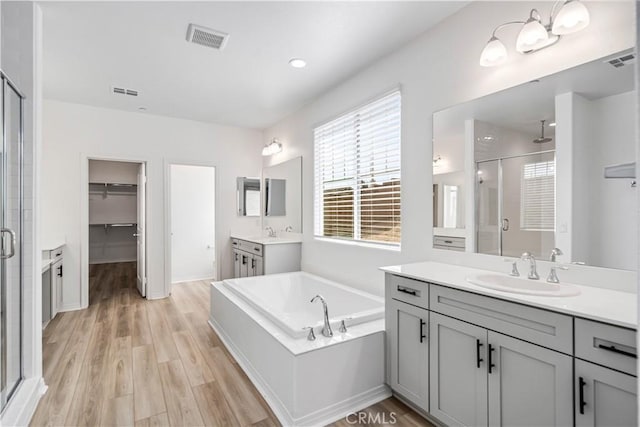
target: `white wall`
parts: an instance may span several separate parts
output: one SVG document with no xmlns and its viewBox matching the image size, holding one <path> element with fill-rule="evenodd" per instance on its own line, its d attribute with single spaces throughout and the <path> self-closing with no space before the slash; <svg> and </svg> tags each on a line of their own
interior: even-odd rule
<svg viewBox="0 0 640 427">
<path fill-rule="evenodd" d="M 531 55 L 518 55 L 511 51 L 511 60 L 500 68 L 483 68 L 478 65 L 479 54 L 496 24 L 525 17 L 532 6 L 547 13 L 551 6 L 549 2 L 474 2 L 400 50 L 377 62 L 292 115 L 264 132 L 264 142 L 274 136 L 283 142 L 284 151 L 266 160 L 267 165 L 303 155 L 303 220 L 304 238 L 302 261 L 303 269 L 379 294 L 383 293 L 383 274 L 378 270 L 379 266 L 431 259 L 485 266 L 494 261 L 495 267 L 505 269 L 490 257 L 473 254 L 432 250 L 431 164 L 432 156 L 432 112 L 575 66 L 635 46 L 635 2 L 588 2 L 592 23 L 582 32 L 564 37 L 558 45 Z M 395 251 L 315 240 L 313 236 L 313 127 L 364 102 L 398 84 L 402 86 L 402 187 L 402 250 Z M 509 46 L 515 45 L 515 31 L 506 30 L 503 37 Z"/>
<path fill-rule="evenodd" d="M 216 240 L 223 279 L 232 275 L 230 232 L 255 233 L 259 230 L 259 218 L 241 218 L 235 214 L 236 191 L 235 180 L 237 176 L 257 176 L 261 169 L 261 135 L 258 131 L 151 115 L 99 108 L 45 99 L 44 104 L 42 181 L 43 185 L 42 209 L 44 237 L 49 239 L 66 238 L 65 266 L 66 272 L 63 293 L 63 309 L 79 308 L 86 295 L 81 296 L 81 242 L 82 171 L 87 169 L 86 157 L 143 161 L 147 162 L 147 233 L 148 295 L 151 299 L 167 296 L 169 279 L 165 277 L 165 214 L 165 162 L 170 161 L 189 163 L 208 161 L 217 165 L 219 209 L 217 213 L 218 231 Z"/>
<path fill-rule="evenodd" d="M 179 165 L 171 165 L 170 177 L 171 185 L 171 215 L 172 283 L 215 278 L 215 168 L 203 166 Z"/>
</svg>

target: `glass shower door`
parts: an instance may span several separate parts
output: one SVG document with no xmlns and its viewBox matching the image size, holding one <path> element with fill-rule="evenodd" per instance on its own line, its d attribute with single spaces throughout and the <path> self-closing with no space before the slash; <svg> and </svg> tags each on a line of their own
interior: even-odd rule
<svg viewBox="0 0 640 427">
<path fill-rule="evenodd" d="M 477 252 L 481 254 L 500 255 L 502 243 L 498 223 L 500 216 L 500 164 L 498 160 L 490 160 L 483 162 L 476 163 L 476 210 Z"/>
<path fill-rule="evenodd" d="M 19 94 L 3 76 L 2 81 L 2 111 L 0 116 L 2 120 L 2 143 L 0 147 L 0 308 L 0 386 L 0 408 L 4 408 L 22 379 L 22 322 L 23 318 L 22 287 L 22 250 L 21 246 L 22 228 L 22 175 L 23 101 Z"/>
</svg>

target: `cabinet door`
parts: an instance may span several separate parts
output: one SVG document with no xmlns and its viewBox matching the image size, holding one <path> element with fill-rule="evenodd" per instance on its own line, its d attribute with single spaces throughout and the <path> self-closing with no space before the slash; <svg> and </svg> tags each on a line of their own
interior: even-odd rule
<svg viewBox="0 0 640 427">
<path fill-rule="evenodd" d="M 63 261 L 59 260 L 52 266 L 52 270 L 51 309 L 51 317 L 54 318 L 58 311 L 61 304 L 61 300 L 63 281 Z"/>
<path fill-rule="evenodd" d="M 239 252 L 240 262 L 240 273 L 239 277 L 248 277 L 249 275 L 250 256 L 248 254 L 241 252 Z"/>
<path fill-rule="evenodd" d="M 240 252 L 234 249 L 233 251 L 234 261 L 234 278 L 236 278 L 240 277 L 241 265 L 241 256 Z"/>
<path fill-rule="evenodd" d="M 252 258 L 252 275 L 254 276 L 258 276 L 263 275 L 263 257 L 257 255 L 253 255 Z"/>
<path fill-rule="evenodd" d="M 448 426 L 486 426 L 488 421 L 487 410 L 487 330 L 431 311 L 430 318 L 431 339 L 430 344 L 430 413 Z"/>
<path fill-rule="evenodd" d="M 390 317 L 391 323 L 388 327 L 391 352 L 391 388 L 421 408 L 428 412 L 428 311 L 414 306 L 391 299 L 387 307 L 392 311 Z"/>
<path fill-rule="evenodd" d="M 584 361 L 575 359 L 575 401 L 576 426 L 602 427 L 631 426 L 637 425 L 637 406 L 636 377 Z"/>
<path fill-rule="evenodd" d="M 567 355 L 494 332 L 488 332 L 488 360 L 492 366 L 488 369 L 489 393 L 489 424 L 493 426 L 568 426 L 573 424 L 572 398 L 573 394 L 572 379 L 572 357 Z"/>
</svg>

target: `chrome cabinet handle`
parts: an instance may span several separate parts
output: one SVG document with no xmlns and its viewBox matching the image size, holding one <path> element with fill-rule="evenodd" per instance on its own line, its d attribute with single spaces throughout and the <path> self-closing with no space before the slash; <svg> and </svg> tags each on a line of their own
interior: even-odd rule
<svg viewBox="0 0 640 427">
<path fill-rule="evenodd" d="M 12 258 L 15 254 L 16 239 L 16 235 L 14 231 L 8 228 L 1 228 L 0 233 L 9 233 L 11 237 L 10 246 L 10 253 L 5 255 L 4 250 L 4 240 L 1 242 L 3 243 L 2 250 L 2 255 L 0 255 L 0 259 L 7 259 Z"/>
<path fill-rule="evenodd" d="M 508 218 L 504 218 L 502 221 L 502 231 L 508 231 L 510 226 Z"/>
</svg>

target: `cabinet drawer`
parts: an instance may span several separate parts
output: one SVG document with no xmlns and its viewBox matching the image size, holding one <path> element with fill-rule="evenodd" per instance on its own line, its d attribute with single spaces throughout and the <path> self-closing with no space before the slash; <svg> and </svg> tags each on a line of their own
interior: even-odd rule
<svg viewBox="0 0 640 427">
<path fill-rule="evenodd" d="M 576 318 L 575 323 L 575 356 L 582 359 L 589 361 L 633 375 L 637 375 L 637 369 L 636 364 L 637 358 L 636 331 L 602 323 L 583 319 Z"/>
<path fill-rule="evenodd" d="M 243 240 L 239 239 L 232 239 L 232 245 L 234 249 L 238 249 L 247 252 L 251 254 L 255 254 L 261 256 L 263 255 L 263 245 L 256 243 Z"/>
<path fill-rule="evenodd" d="M 429 284 L 427 283 L 390 274 L 386 274 L 385 280 L 386 284 L 385 298 L 391 298 L 411 304 L 426 309 L 429 307 Z"/>
<path fill-rule="evenodd" d="M 465 249 L 465 238 L 461 237 L 434 236 L 433 241 L 433 245 L 440 246 L 450 248 L 456 248 Z"/>
<path fill-rule="evenodd" d="M 433 311 L 466 321 L 486 328 L 568 354 L 573 354 L 573 321 L 572 317 L 501 300 L 432 284 L 430 288 L 430 300 L 429 307 Z"/>
<path fill-rule="evenodd" d="M 63 255 L 63 248 L 61 247 L 55 249 L 50 251 L 50 253 L 49 257 L 54 263 L 62 259 Z"/>
</svg>

